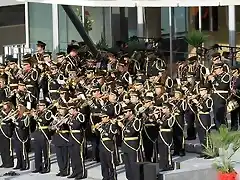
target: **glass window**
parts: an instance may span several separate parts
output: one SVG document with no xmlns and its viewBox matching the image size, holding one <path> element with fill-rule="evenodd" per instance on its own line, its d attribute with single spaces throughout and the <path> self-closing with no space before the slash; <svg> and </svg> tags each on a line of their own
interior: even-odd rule
<svg viewBox="0 0 240 180">
<path fill-rule="evenodd" d="M 201 10 L 201 14 L 202 18 L 201 16 L 202 24 L 202 30 L 206 31 L 210 31 L 210 20 L 211 16 L 210 12 L 210 8 L 212 8 L 212 19 L 213 19 L 212 23 L 213 31 L 218 31 L 218 7 L 202 7 Z M 199 28 L 199 8 L 197 7 L 195 7 L 194 10 L 195 25 L 195 29 L 198 30 Z"/>
<path fill-rule="evenodd" d="M 47 44 L 46 50 L 48 51 L 52 51 L 53 45 L 53 38 L 52 11 L 52 6 L 51 4 L 37 3 L 29 3 L 29 17 L 30 37 L 30 42 L 31 48 L 36 49 L 36 43 L 39 39 Z"/>
<path fill-rule="evenodd" d="M 14 6 L 10 6 L 0 7 L 0 27 L 7 26 L 23 24 L 25 24 L 25 6 L 23 5 L 16 5 Z"/>
<path fill-rule="evenodd" d="M 162 8 L 161 9 L 161 27 L 163 30 L 162 29 L 162 34 L 168 34 L 170 33 L 169 24 L 169 9 L 168 7 L 164 7 Z"/>
<path fill-rule="evenodd" d="M 102 35 L 104 37 L 105 34 L 103 33 L 104 29 L 106 30 L 106 27 L 104 28 L 104 26 L 106 26 L 110 26 L 103 22 L 107 18 L 103 18 L 103 14 L 105 14 L 109 16 L 109 10 L 104 12 L 103 8 L 101 7 L 85 7 L 85 26 L 89 32 L 88 32 L 91 39 L 96 43 L 100 41 Z M 65 50 L 67 46 L 67 45 L 71 40 L 82 41 L 81 37 L 74 26 L 62 7 L 60 5 L 59 8 L 59 26 L 60 46 L 60 50 Z M 72 6 L 73 9 L 81 21 L 82 17 L 82 7 L 80 6 Z M 88 22 L 88 25 L 86 25 L 86 22 Z"/>
<path fill-rule="evenodd" d="M 177 7 L 175 8 L 174 9 L 174 19 L 175 29 L 175 33 L 179 33 L 186 32 L 186 8 L 184 7 Z"/>
</svg>

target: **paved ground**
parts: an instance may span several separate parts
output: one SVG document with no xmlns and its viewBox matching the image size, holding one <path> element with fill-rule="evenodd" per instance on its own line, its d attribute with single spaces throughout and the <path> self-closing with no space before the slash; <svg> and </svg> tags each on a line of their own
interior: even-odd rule
<svg viewBox="0 0 240 180">
<path fill-rule="evenodd" d="M 44 180 L 42 179 L 49 180 L 53 180 L 66 179 L 68 178 L 63 178 L 57 177 L 54 175 L 58 172 L 58 168 L 55 155 L 52 155 L 51 159 L 52 161 L 52 168 L 51 173 L 42 175 L 43 174 L 33 174 L 32 175 L 31 170 L 22 172 L 18 171 L 15 172 L 20 173 L 20 175 L 19 176 L 11 177 L 0 177 L 1 180 L 34 180 Z M 201 159 L 196 158 L 196 154 L 189 153 L 184 157 L 182 158 L 178 157 L 174 157 L 174 161 L 178 161 L 181 162 L 181 169 L 184 169 L 203 167 L 211 166 L 211 160 L 207 160 Z M 88 178 L 86 179 L 93 180 L 101 180 L 101 171 L 100 164 L 98 163 L 90 162 L 86 162 L 86 167 L 88 171 Z M 124 167 L 125 166 L 121 165 L 117 167 L 118 176 L 118 180 L 126 180 Z M 13 169 L 0 169 L 0 174 L 2 175 L 7 172 L 11 171 Z M 31 162 L 31 169 L 35 168 L 34 167 L 34 163 L 32 155 L 30 156 Z"/>
<path fill-rule="evenodd" d="M 39 174 L 32 174 L 31 172 L 34 167 L 34 163 L 32 155 L 30 156 L 31 164 L 31 170 L 26 171 L 22 172 L 20 171 L 16 171 L 16 172 L 21 174 L 19 176 L 11 177 L 0 177 L 1 180 L 34 180 L 44 180 L 42 179 L 49 180 L 53 180 L 66 179 L 68 178 L 63 178 L 57 177 L 54 175 L 58 172 L 58 168 L 55 155 L 52 155 L 51 158 L 52 163 L 51 172 L 48 174 L 43 174 L 45 175 Z M 88 171 L 88 178 L 86 179 L 93 180 L 101 180 L 101 170 L 100 165 L 99 163 L 91 162 L 87 162 L 86 165 L 86 167 Z M 122 165 L 117 168 L 119 180 L 125 180 L 125 177 L 124 166 Z M 11 171 L 13 169 L 0 169 L 0 174 L 2 175 L 7 172 Z"/>
</svg>

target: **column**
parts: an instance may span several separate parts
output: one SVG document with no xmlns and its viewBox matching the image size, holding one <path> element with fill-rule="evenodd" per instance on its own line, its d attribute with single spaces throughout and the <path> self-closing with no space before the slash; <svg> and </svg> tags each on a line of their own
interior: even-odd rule
<svg viewBox="0 0 240 180">
<path fill-rule="evenodd" d="M 120 32 L 121 30 L 120 35 L 120 40 L 127 41 L 128 39 L 128 25 L 127 18 L 125 16 L 125 7 L 120 7 Z"/>
<path fill-rule="evenodd" d="M 144 8 L 142 7 L 137 7 L 137 36 L 140 37 L 144 37 Z"/>
<path fill-rule="evenodd" d="M 25 2 L 25 39 L 26 43 L 25 47 L 28 48 L 30 47 L 30 42 L 29 37 L 30 39 L 29 30 L 29 13 L 28 2 Z"/>
<path fill-rule="evenodd" d="M 53 36 L 53 56 L 55 56 L 55 55 L 59 50 L 59 24 L 58 9 L 58 5 L 56 4 L 52 4 L 52 20 Z"/>
<path fill-rule="evenodd" d="M 229 45 L 233 47 L 237 46 L 236 45 L 236 24 L 235 9 L 235 5 L 230 5 L 232 6 L 228 6 L 228 16 L 229 32 Z"/>
<path fill-rule="evenodd" d="M 160 38 L 161 36 L 161 18 L 161 8 L 159 7 L 147 7 L 145 8 L 146 20 L 146 33 L 148 38 Z"/>
<path fill-rule="evenodd" d="M 202 10 L 200 5 L 199 8 L 199 31 L 202 31 Z"/>
<path fill-rule="evenodd" d="M 112 8 L 110 7 L 104 7 L 105 15 L 104 21 L 105 37 L 106 43 L 110 46 L 108 47 L 112 47 L 113 43 L 112 28 Z"/>
<path fill-rule="evenodd" d="M 173 42 L 174 30 L 173 26 L 174 28 L 174 12 L 172 7 L 169 7 L 169 22 L 170 38 L 170 74 L 171 78 L 173 75 L 173 71 L 172 67 L 173 63 Z"/>
<path fill-rule="evenodd" d="M 229 20 L 228 18 L 229 32 L 229 46 L 232 47 L 236 47 L 236 24 L 235 9 L 235 5 L 230 5 L 232 6 L 228 6 L 228 16 Z M 232 60 L 232 64 L 233 66 L 236 65 L 236 62 L 233 58 Z M 230 52 L 233 51 L 235 51 L 235 48 L 230 48 Z"/>
</svg>

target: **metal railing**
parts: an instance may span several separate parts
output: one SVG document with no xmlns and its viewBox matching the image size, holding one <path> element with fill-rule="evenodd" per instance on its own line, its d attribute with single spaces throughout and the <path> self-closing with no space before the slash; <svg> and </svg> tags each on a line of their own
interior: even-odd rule
<svg viewBox="0 0 240 180">
<path fill-rule="evenodd" d="M 0 60 L 1 63 L 4 63 L 5 57 L 8 55 L 12 55 L 13 57 L 18 59 L 18 61 L 19 63 L 24 54 L 31 53 L 33 52 L 32 49 L 24 47 L 27 45 L 23 44 L 14 44 L 12 45 L 4 45 L 3 48 L 3 55 L 1 55 Z"/>
</svg>

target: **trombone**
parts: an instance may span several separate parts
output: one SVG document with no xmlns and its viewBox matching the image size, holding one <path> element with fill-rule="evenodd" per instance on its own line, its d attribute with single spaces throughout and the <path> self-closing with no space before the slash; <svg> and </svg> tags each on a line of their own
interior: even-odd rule
<svg viewBox="0 0 240 180">
<path fill-rule="evenodd" d="M 11 120 L 10 119 L 14 120 L 16 118 L 12 119 L 12 118 L 16 116 L 17 114 L 18 116 L 18 110 L 13 111 L 15 110 L 11 110 L 7 116 L 2 119 L 1 118 L 1 123 L 4 122 Z"/>
</svg>

